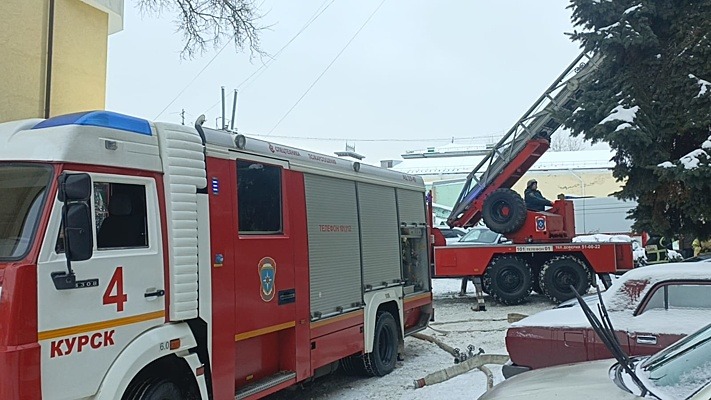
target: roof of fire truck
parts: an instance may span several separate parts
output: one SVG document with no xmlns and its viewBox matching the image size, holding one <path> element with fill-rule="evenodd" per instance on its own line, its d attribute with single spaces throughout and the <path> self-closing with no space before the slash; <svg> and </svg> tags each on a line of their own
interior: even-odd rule
<svg viewBox="0 0 711 400">
<path fill-rule="evenodd" d="M 170 123 L 155 122 L 107 111 L 92 111 L 59 116 L 47 119 L 31 119 L 15 121 L 0 124 L 0 161 L 33 161 L 64 162 L 132 168 L 136 169 L 163 172 L 160 149 L 161 136 L 166 137 L 162 132 L 170 131 L 174 134 L 198 135 L 196 128 Z M 254 155 L 279 160 L 281 165 L 294 170 L 344 177 L 356 180 L 423 191 L 425 186 L 421 177 L 402 173 L 349 160 L 282 145 L 241 135 L 233 132 L 203 128 L 208 156 L 230 158 L 230 154 Z"/>
</svg>

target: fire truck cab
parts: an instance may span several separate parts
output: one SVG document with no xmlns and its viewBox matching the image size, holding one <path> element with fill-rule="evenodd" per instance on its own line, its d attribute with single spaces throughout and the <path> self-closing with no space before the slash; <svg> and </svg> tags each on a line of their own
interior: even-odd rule
<svg viewBox="0 0 711 400">
<path fill-rule="evenodd" d="M 351 371 L 380 376 L 391 372 L 403 347 L 403 336 L 423 329 L 433 315 L 424 186 L 421 178 L 222 131 L 150 121 L 98 110 L 40 120 L 26 120 L 0 124 L 0 390 L 1 399 L 107 399 L 260 398 L 288 386 L 332 371 L 340 365 Z"/>
</svg>

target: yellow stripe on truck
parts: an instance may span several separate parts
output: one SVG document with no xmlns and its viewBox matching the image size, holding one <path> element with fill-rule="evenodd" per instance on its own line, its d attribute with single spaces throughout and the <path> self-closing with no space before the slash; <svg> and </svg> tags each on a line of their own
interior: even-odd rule
<svg viewBox="0 0 711 400">
<path fill-rule="evenodd" d="M 38 341 L 46 340 L 69 336 L 100 330 L 133 324 L 161 318 L 165 318 L 165 311 L 162 310 L 154 312 L 116 319 L 75 326 L 40 332 L 38 332 Z"/>
<path fill-rule="evenodd" d="M 240 341 L 255 337 L 274 332 L 295 327 L 295 321 L 288 322 L 263 328 L 250 331 L 238 334 L 235 335 L 235 341 Z"/>
</svg>

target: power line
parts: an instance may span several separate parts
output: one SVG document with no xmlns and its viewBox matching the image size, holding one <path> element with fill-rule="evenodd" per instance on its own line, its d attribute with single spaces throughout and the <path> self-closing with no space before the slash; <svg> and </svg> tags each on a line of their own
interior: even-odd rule
<svg viewBox="0 0 711 400">
<path fill-rule="evenodd" d="M 176 95 L 154 119 L 155 120 L 159 118 L 188 88 L 197 80 L 199 76 L 203 73 L 231 42 L 229 39 L 223 46 L 212 58 L 194 77 L 188 84 L 184 86 L 182 90 Z"/>
<path fill-rule="evenodd" d="M 382 0 L 380 4 L 377 7 L 370 15 L 341 50 L 316 79 L 299 98 L 296 102 L 279 120 L 270 130 L 266 135 L 270 135 L 292 111 L 319 81 L 324 75 L 344 52 L 359 34 L 387 0 Z"/>
<path fill-rule="evenodd" d="M 325 0 L 319 7 L 317 10 L 302 28 L 272 57 L 270 61 L 264 64 L 238 85 L 238 89 L 239 88 L 252 78 L 255 74 L 260 73 L 250 82 L 249 82 L 245 88 L 248 87 L 258 79 L 263 73 L 289 45 L 317 19 L 322 14 L 335 2 L 335 0 L 331 0 L 322 10 L 318 11 L 329 0 Z"/>
<path fill-rule="evenodd" d="M 314 137 L 300 136 L 280 135 L 256 134 L 248 133 L 250 136 L 261 137 L 279 138 L 286 139 L 312 140 L 321 141 L 338 141 L 371 142 L 409 142 L 432 141 L 444 141 L 449 142 L 453 139 L 460 140 L 472 139 L 476 137 L 462 137 L 430 138 L 407 139 L 397 138 L 384 138 L 374 139 L 352 138 L 332 138 Z M 487 136 L 482 136 L 483 138 Z"/>
<path fill-rule="evenodd" d="M 314 22 L 336 1 L 334 0 L 324 0 L 317 9 L 297 33 L 288 41 L 272 56 L 268 62 L 264 63 L 237 86 L 236 89 L 241 89 L 243 85 L 253 77 L 259 73 L 247 86 L 248 86 L 255 82 L 264 71 L 273 63 L 280 54 Z M 221 99 L 202 113 L 205 114 L 221 103 Z M 325 7 L 323 5 L 330 1 Z"/>
<path fill-rule="evenodd" d="M 382 138 L 375 139 L 328 137 L 302 136 L 284 135 L 274 135 L 250 132 L 245 132 L 245 134 L 256 137 L 264 137 L 288 139 L 310 140 L 321 141 L 343 141 L 366 142 L 408 142 L 431 141 L 445 141 L 450 142 L 492 138 L 496 140 L 500 139 L 503 135 L 503 130 L 490 133 L 458 137 L 453 136 L 441 137 L 434 137 L 412 138 L 405 139 L 401 138 Z M 462 144 L 463 146 L 467 146 L 467 144 Z"/>
</svg>

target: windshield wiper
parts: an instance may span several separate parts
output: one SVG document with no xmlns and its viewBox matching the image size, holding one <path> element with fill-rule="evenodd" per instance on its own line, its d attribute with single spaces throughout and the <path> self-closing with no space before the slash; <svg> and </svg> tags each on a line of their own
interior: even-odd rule
<svg viewBox="0 0 711 400">
<path fill-rule="evenodd" d="M 595 332 L 620 365 L 631 378 L 641 391 L 641 397 L 650 394 L 656 397 L 641 381 L 634 371 L 634 364 L 622 348 L 616 335 L 602 298 L 598 285 L 596 287 L 598 298 L 598 311 L 600 315 L 600 320 L 593 312 L 588 305 L 572 285 L 570 287 L 579 303 L 584 314 Z"/>
</svg>

